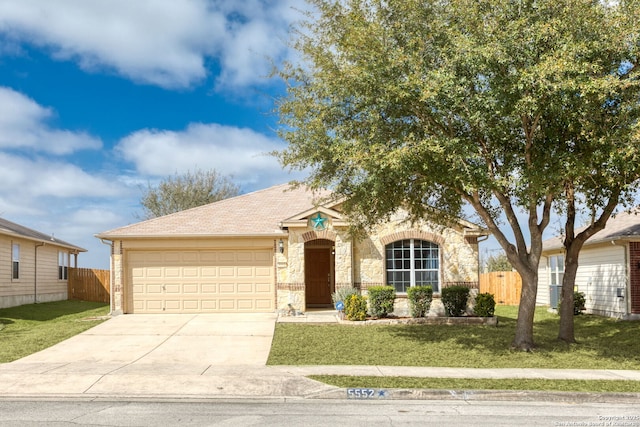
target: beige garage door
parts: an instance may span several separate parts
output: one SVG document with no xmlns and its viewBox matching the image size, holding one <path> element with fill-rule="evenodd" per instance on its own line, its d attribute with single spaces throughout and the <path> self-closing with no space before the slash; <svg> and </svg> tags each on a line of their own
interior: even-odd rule
<svg viewBox="0 0 640 427">
<path fill-rule="evenodd" d="M 273 252 L 269 250 L 218 250 L 214 251 L 132 251 L 128 253 L 128 273 L 132 291 L 128 311 L 135 313 L 205 313 L 228 312 L 269 312 L 274 310 L 274 296 Z"/>
</svg>

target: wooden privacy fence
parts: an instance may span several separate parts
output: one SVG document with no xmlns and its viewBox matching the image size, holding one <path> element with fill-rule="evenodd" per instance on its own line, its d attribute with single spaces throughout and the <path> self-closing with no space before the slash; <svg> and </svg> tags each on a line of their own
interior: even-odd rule
<svg viewBox="0 0 640 427">
<path fill-rule="evenodd" d="M 68 299 L 76 299 L 85 301 L 110 303 L 110 270 L 103 270 L 80 268 L 68 268 Z"/>
<path fill-rule="evenodd" d="M 522 287 L 522 281 L 520 275 L 514 271 L 509 272 L 493 272 L 480 274 L 479 285 L 479 292 L 484 293 L 489 293 L 493 294 L 497 304 L 506 305 L 519 305 Z"/>
</svg>

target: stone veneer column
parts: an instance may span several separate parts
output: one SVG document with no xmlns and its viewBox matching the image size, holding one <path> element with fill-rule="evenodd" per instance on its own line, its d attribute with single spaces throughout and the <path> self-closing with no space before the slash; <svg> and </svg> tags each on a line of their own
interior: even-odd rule
<svg viewBox="0 0 640 427">
<path fill-rule="evenodd" d="M 112 265 L 111 269 L 113 278 L 111 278 L 112 286 L 111 292 L 112 294 L 112 300 L 111 315 L 119 315 L 124 313 L 123 306 L 123 291 L 124 287 L 123 278 L 124 275 L 122 255 L 122 241 L 114 241 L 112 244 Z"/>
<path fill-rule="evenodd" d="M 344 287 L 351 287 L 354 285 L 353 274 L 353 244 L 351 239 L 347 232 L 342 231 L 337 234 L 335 245 L 335 288 L 338 289 Z"/>
</svg>

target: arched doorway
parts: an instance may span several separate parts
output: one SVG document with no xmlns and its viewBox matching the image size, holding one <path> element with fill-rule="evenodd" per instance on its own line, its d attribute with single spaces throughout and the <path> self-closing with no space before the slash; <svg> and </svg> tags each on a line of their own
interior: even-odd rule
<svg viewBox="0 0 640 427">
<path fill-rule="evenodd" d="M 335 289 L 334 248 L 334 244 L 331 240 L 323 239 L 317 239 L 305 243 L 305 302 L 307 307 L 324 307 L 331 306 L 332 302 L 331 296 Z"/>
</svg>

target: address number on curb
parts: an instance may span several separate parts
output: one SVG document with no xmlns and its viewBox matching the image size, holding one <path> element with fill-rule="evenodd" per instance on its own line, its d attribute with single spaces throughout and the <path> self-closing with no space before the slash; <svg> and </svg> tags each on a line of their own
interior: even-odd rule
<svg viewBox="0 0 640 427">
<path fill-rule="evenodd" d="M 389 396 L 387 390 L 380 390 L 365 388 L 348 388 L 347 391 L 347 397 L 350 399 L 383 399 Z"/>
</svg>

